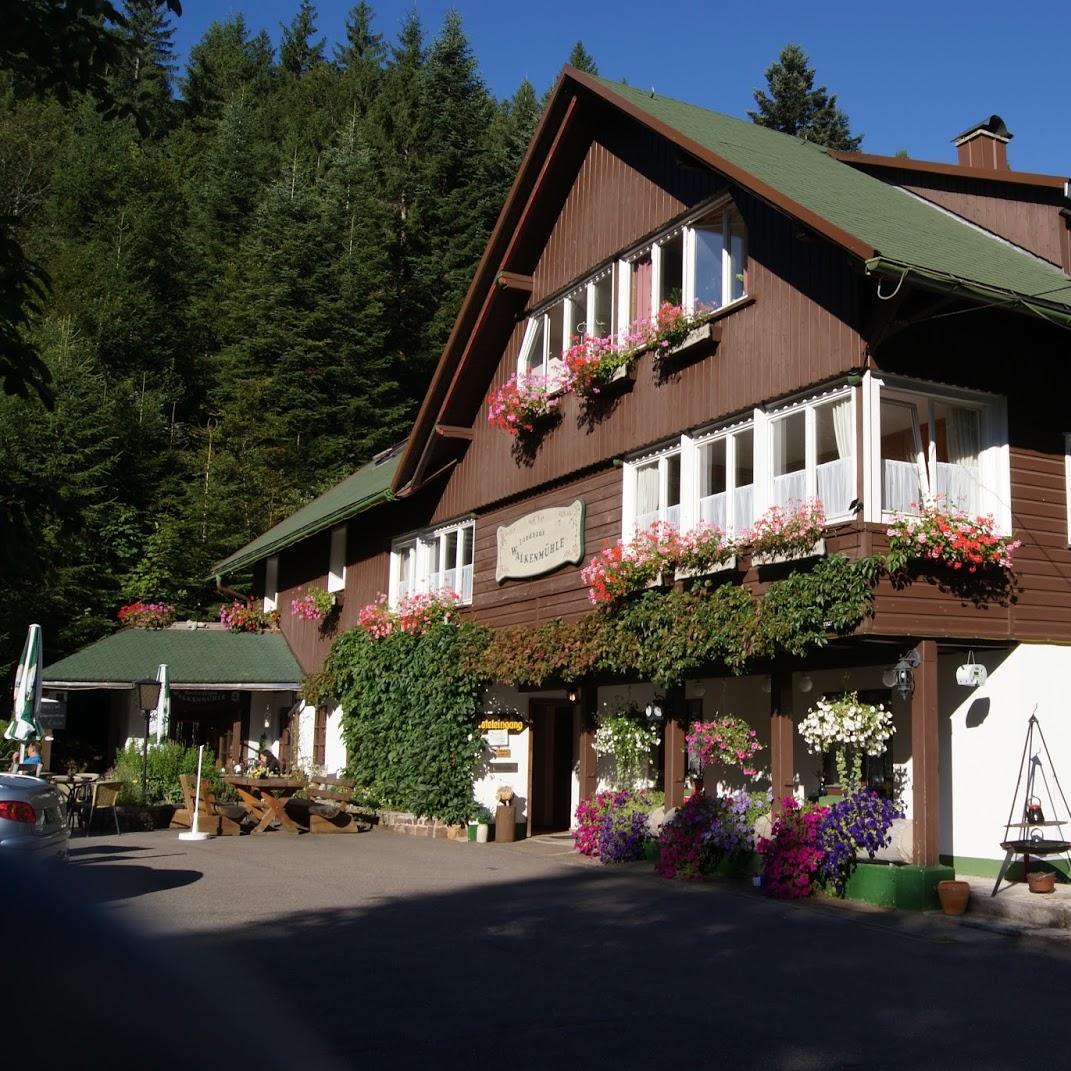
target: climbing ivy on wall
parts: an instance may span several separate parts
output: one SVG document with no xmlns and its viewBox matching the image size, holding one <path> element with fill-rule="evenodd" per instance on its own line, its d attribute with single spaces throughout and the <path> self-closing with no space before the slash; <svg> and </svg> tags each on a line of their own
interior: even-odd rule
<svg viewBox="0 0 1071 1071">
<path fill-rule="evenodd" d="M 336 639 L 327 666 L 332 691 L 342 707 L 342 732 L 349 759 L 349 773 L 387 805 L 454 823 L 464 822 L 471 814 L 473 775 L 483 744 L 474 726 L 485 682 L 471 667 L 474 659 L 464 653 L 483 644 L 485 631 L 472 623 L 441 621 L 420 632 L 395 631 L 379 639 L 357 627 Z"/>
</svg>

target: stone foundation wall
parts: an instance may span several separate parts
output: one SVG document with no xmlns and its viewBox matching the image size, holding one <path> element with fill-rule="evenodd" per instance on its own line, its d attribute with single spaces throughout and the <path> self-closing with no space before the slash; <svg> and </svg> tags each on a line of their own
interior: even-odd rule
<svg viewBox="0 0 1071 1071">
<path fill-rule="evenodd" d="M 414 836 L 444 839 L 465 839 L 467 835 L 466 827 L 462 825 L 451 825 L 434 818 L 418 817 L 408 812 L 382 811 L 379 814 L 379 827 L 385 831 Z"/>
</svg>

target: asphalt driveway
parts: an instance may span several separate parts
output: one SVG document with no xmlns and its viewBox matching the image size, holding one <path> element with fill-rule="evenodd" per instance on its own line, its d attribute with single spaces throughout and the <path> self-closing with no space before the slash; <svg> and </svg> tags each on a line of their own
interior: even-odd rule
<svg viewBox="0 0 1071 1071">
<path fill-rule="evenodd" d="M 738 885 L 663 881 L 644 864 L 607 868 L 580 859 L 562 841 L 480 845 L 416 839 L 377 832 L 350 836 L 270 835 L 185 843 L 172 832 L 75 839 L 63 894 L 78 899 L 65 936 L 80 941 L 87 927 L 101 933 L 111 949 L 129 933 L 130 960 L 114 955 L 117 1028 L 137 1020 L 150 1039 L 174 1038 L 175 1048 L 156 1049 L 156 1066 L 191 1065 L 182 1046 L 196 1045 L 198 1066 L 256 1067 L 455 1068 L 772 1068 L 794 1071 L 830 1068 L 1013 1068 L 1030 1060 L 1063 1067 L 1071 957 L 1064 945 L 1017 939 L 911 915 L 774 902 Z M 1019 1030 L 1029 1024 L 1027 1048 Z"/>
</svg>

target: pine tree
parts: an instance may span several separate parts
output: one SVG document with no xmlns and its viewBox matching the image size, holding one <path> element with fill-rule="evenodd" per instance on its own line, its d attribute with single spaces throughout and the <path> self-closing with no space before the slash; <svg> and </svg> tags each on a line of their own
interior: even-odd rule
<svg viewBox="0 0 1071 1071">
<path fill-rule="evenodd" d="M 218 120 L 226 102 L 243 93 L 262 100 L 270 93 L 273 53 L 267 34 L 262 31 L 250 38 L 243 16 L 239 14 L 223 22 L 213 22 L 198 42 L 191 48 L 185 73 L 179 84 L 187 115 L 196 122 Z"/>
<path fill-rule="evenodd" d="M 594 58 L 587 50 L 581 41 L 577 39 L 569 55 L 567 62 L 570 66 L 589 74 L 598 76 L 599 72 Z"/>
<path fill-rule="evenodd" d="M 373 14 L 369 5 L 362 0 L 348 14 L 346 22 L 346 42 L 336 46 L 335 59 L 342 72 L 342 85 L 344 98 L 360 119 L 365 119 L 381 85 L 387 51 L 383 36 L 371 30 Z"/>
<path fill-rule="evenodd" d="M 815 73 L 801 47 L 790 42 L 781 52 L 777 60 L 764 71 L 769 94 L 757 89 L 753 95 L 759 110 L 748 113 L 753 122 L 830 148 L 856 151 L 862 143 L 862 135 L 854 136 L 850 133 L 848 116 L 837 106 L 837 97 L 828 93 L 825 85 L 814 88 Z"/>
<path fill-rule="evenodd" d="M 310 0 L 301 0 L 299 11 L 290 25 L 282 27 L 282 41 L 280 47 L 280 62 L 284 71 L 297 76 L 305 74 L 324 61 L 325 38 L 315 43 L 311 40 L 316 32 L 316 9 Z"/>
<path fill-rule="evenodd" d="M 126 0 L 126 25 L 121 32 L 127 44 L 123 65 L 115 75 L 116 87 L 115 96 L 131 110 L 143 115 L 151 130 L 158 132 L 170 124 L 172 113 L 172 84 L 176 67 L 172 41 L 174 30 L 167 12 L 159 8 L 154 0 Z"/>
</svg>

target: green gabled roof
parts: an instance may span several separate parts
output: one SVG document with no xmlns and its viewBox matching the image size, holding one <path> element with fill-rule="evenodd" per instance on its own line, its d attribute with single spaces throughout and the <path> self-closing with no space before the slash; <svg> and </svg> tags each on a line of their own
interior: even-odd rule
<svg viewBox="0 0 1071 1071">
<path fill-rule="evenodd" d="M 826 222 L 857 241 L 854 249 L 873 270 L 892 275 L 917 268 L 929 280 L 941 279 L 987 301 L 1005 294 L 1009 301 L 1061 321 L 1071 315 L 1071 280 L 1054 266 L 906 192 L 831 157 L 823 148 L 762 126 L 603 79 L 590 77 L 600 88 L 728 163 L 738 173 L 729 176 L 747 187 L 749 175 L 779 195 L 778 199 L 790 214 L 793 205 Z"/>
<path fill-rule="evenodd" d="M 336 525 L 380 503 L 392 499 L 391 484 L 401 458 L 401 445 L 391 450 L 388 455 L 367 464 L 213 567 L 213 575 L 220 576 L 252 564 L 325 529 Z"/>
<path fill-rule="evenodd" d="M 128 684 L 140 678 L 155 677 L 160 664 L 167 664 L 171 686 L 213 684 L 296 687 L 304 675 L 281 633 L 233 633 L 224 629 L 191 629 L 178 627 L 158 630 L 129 628 L 112 634 L 45 668 L 42 679 L 46 686 Z"/>
</svg>

